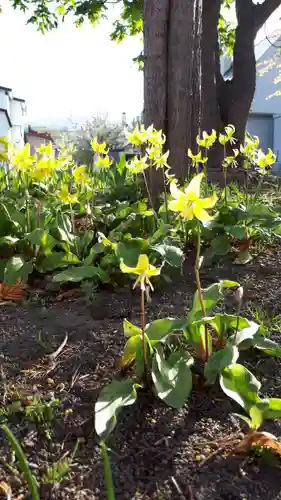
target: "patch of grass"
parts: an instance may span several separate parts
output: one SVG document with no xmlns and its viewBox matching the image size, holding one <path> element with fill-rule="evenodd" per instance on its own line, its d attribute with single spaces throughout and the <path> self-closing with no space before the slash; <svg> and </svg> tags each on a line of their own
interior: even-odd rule
<svg viewBox="0 0 281 500">
<path fill-rule="evenodd" d="M 44 484 L 48 484 L 53 485 L 59 484 L 65 479 L 68 477 L 70 470 L 70 463 L 69 459 L 63 459 L 65 460 L 60 460 L 56 462 L 50 466 L 47 467 L 45 472 L 42 477 L 42 481 Z"/>
</svg>

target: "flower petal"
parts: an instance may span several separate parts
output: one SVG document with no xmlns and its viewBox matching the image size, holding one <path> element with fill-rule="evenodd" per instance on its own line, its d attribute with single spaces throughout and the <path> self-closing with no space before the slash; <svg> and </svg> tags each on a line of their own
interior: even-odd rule
<svg viewBox="0 0 281 500">
<path fill-rule="evenodd" d="M 180 212 L 182 209 L 183 208 L 183 204 L 181 200 L 174 200 L 170 202 L 169 201 L 168 207 L 171 211 Z"/>
<path fill-rule="evenodd" d="M 206 222 L 212 220 L 213 218 L 207 212 L 207 211 L 200 207 L 201 206 L 197 204 L 193 207 L 193 211 L 196 218 L 202 222 Z"/>
<path fill-rule="evenodd" d="M 194 213 L 192 205 L 188 204 L 186 204 L 186 205 L 182 211 L 181 212 L 181 216 L 186 220 L 193 220 L 194 216 Z"/>
<path fill-rule="evenodd" d="M 201 174 L 198 174 L 194 177 L 193 178 L 186 189 L 185 188 L 185 193 L 188 197 L 189 200 L 194 200 L 199 198 L 200 196 L 200 187 L 202 179 L 204 175 L 204 173 L 199 173 Z"/>
<path fill-rule="evenodd" d="M 170 192 L 173 198 L 178 199 L 184 195 L 184 193 L 180 190 L 175 182 L 171 182 L 170 187 Z"/>
<path fill-rule="evenodd" d="M 138 259 L 137 268 L 137 272 L 142 275 L 146 273 L 148 271 L 149 267 L 149 259 L 147 255 L 145 254 L 140 254 Z"/>
<path fill-rule="evenodd" d="M 133 268 L 126 265 L 125 264 L 123 260 L 121 260 L 120 265 L 120 270 L 124 273 L 138 274 L 138 270 L 137 267 Z"/>
<path fill-rule="evenodd" d="M 197 204 L 202 208 L 213 208 L 217 201 L 217 197 L 216 194 L 213 194 L 211 197 L 205 198 L 198 200 Z"/>
</svg>

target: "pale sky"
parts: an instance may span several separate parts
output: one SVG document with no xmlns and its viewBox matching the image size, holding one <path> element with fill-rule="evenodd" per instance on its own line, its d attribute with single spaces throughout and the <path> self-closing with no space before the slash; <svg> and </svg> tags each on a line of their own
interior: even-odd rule
<svg viewBox="0 0 281 500">
<path fill-rule="evenodd" d="M 118 17 L 118 12 L 112 12 L 111 21 L 105 21 L 95 29 L 88 23 L 77 29 L 69 19 L 56 30 L 44 35 L 38 32 L 34 26 L 26 24 L 27 17 L 22 12 L 12 10 L 9 0 L 4 0 L 1 4 L 4 12 L 0 15 L 1 72 L 0 86 L 11 87 L 15 96 L 25 99 L 27 104 L 27 113 L 26 123 L 34 121 L 49 125 L 53 122 L 66 122 L 69 117 L 81 121 L 101 113 L 108 113 L 109 119 L 120 120 L 122 112 L 126 112 L 128 121 L 142 112 L 143 87 L 142 74 L 131 60 L 141 52 L 141 41 L 134 37 L 118 45 L 110 40 L 111 22 Z M 280 21 L 280 9 L 278 9 L 258 36 L 258 50 L 262 47 L 265 34 L 269 35 Z"/>
<path fill-rule="evenodd" d="M 52 32 L 44 35 L 40 34 L 33 25 L 26 25 L 27 17 L 19 11 L 14 11 L 6 0 L 1 4 L 3 12 L 0 16 L 1 74 L 0 85 L 12 88 L 14 96 L 26 99 L 27 107 L 27 122 L 36 120 L 42 122 L 65 121 L 71 116 L 75 119 L 94 116 L 99 113 L 108 113 L 110 119 L 121 120 L 121 112 L 126 112 L 129 120 L 142 112 L 142 101 L 143 91 L 142 74 L 131 60 L 141 52 L 141 42 L 136 38 L 131 38 L 119 45 L 109 39 L 111 23 L 103 21 L 96 29 L 87 24 L 77 29 L 69 20 Z M 113 19 L 117 16 L 116 12 Z"/>
</svg>

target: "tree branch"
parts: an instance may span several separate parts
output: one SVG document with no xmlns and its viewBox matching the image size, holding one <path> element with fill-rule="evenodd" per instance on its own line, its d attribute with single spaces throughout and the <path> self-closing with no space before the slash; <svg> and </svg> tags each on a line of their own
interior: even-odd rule
<svg viewBox="0 0 281 500">
<path fill-rule="evenodd" d="M 281 0 L 264 0 L 264 2 L 260 4 L 255 5 L 255 21 L 257 28 L 258 31 L 271 15 L 281 4 Z"/>
</svg>

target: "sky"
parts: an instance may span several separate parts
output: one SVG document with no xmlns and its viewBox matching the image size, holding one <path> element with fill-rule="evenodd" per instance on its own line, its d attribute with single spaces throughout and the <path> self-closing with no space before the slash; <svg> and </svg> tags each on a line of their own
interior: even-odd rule
<svg viewBox="0 0 281 500">
<path fill-rule="evenodd" d="M 0 15 L 1 76 L 0 85 L 12 88 L 14 96 L 25 99 L 27 104 L 27 123 L 37 122 L 48 125 L 61 122 L 65 123 L 70 116 L 75 121 L 84 121 L 92 116 L 108 113 L 109 120 L 120 121 L 122 112 L 126 112 L 128 121 L 142 112 L 143 85 L 142 74 L 132 60 L 141 52 L 141 42 L 136 38 L 132 38 L 118 45 L 109 39 L 111 23 L 104 21 L 94 29 L 89 23 L 77 29 L 69 19 L 56 30 L 44 35 L 40 34 L 33 25 L 26 25 L 27 17 L 19 11 L 15 11 L 9 6 L 9 1 L 5 0 L 1 5 L 4 12 Z"/>
<path fill-rule="evenodd" d="M 98 114 L 108 114 L 109 119 L 116 121 L 121 120 L 121 113 L 126 112 L 128 122 L 142 112 L 143 84 L 142 74 L 132 60 L 141 52 L 141 44 L 138 38 L 131 38 L 118 45 L 110 40 L 111 23 L 118 15 L 113 10 L 110 21 L 103 21 L 96 29 L 86 22 L 81 28 L 76 28 L 71 20 L 67 20 L 56 30 L 44 35 L 38 32 L 34 26 L 26 24 L 27 16 L 11 8 L 9 0 L 4 0 L 1 4 L 3 12 L 0 16 L 1 75 L 0 86 L 12 87 L 14 96 L 26 99 L 27 111 L 26 123 L 36 123 L 42 125 L 67 124 L 68 119 L 82 122 Z M 280 21 L 280 8 L 261 31 L 258 38 L 259 50 L 262 50 L 265 33 L 269 35 Z"/>
</svg>

